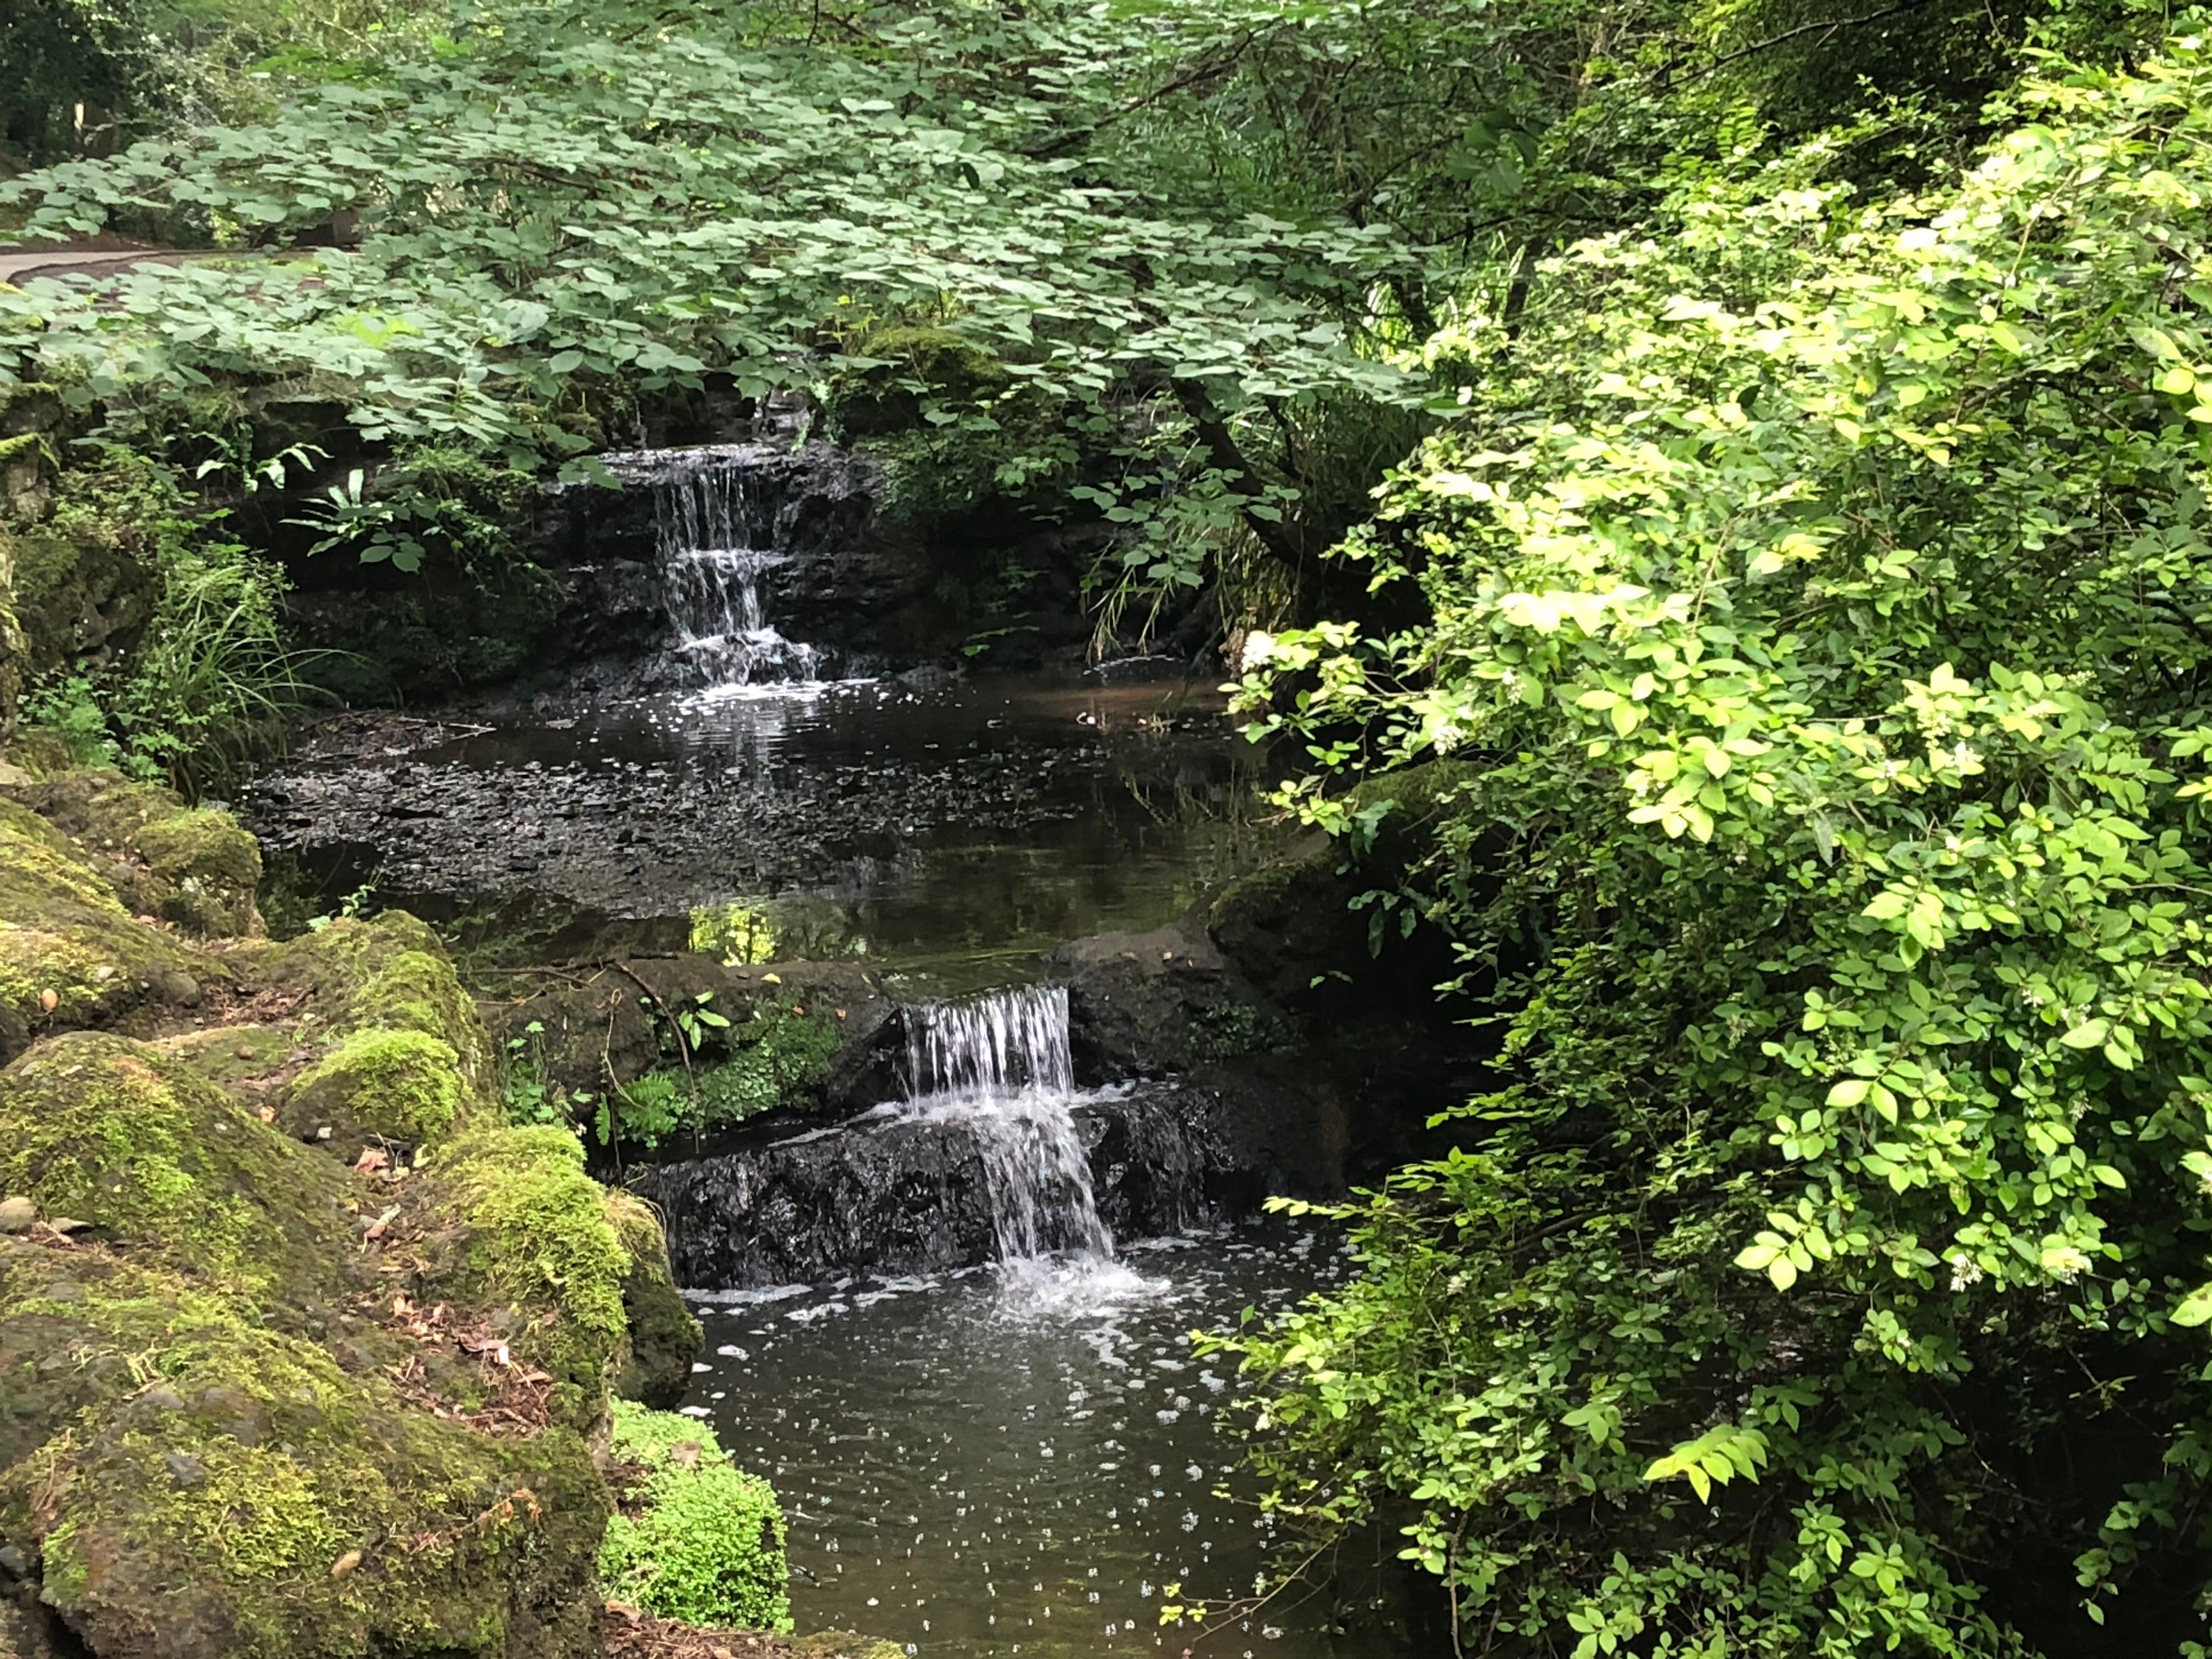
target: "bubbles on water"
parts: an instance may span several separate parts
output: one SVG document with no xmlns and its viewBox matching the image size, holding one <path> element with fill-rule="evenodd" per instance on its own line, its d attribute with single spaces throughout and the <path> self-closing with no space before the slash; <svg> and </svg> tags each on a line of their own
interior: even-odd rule
<svg viewBox="0 0 2212 1659">
<path fill-rule="evenodd" d="M 774 1309 L 775 1334 L 714 1360 L 729 1398 L 714 1409 L 725 1445 L 745 1465 L 772 1474 L 789 1516 L 794 1610 L 805 1627 L 857 1627 L 915 1646 L 923 1659 L 1001 1659 L 1020 1647 L 1100 1659 L 1158 1659 L 1158 1583 L 1180 1580 L 1188 1596 L 1235 1594 L 1271 1560 L 1273 1532 L 1250 1518 L 1249 1486 L 1190 1395 L 1226 1401 L 1232 1378 L 1188 1357 L 1187 1332 L 1232 1322 L 1265 1286 L 1322 1279 L 1322 1267 L 1291 1272 L 1279 1248 L 1258 1249 L 1231 1233 L 1194 1250 L 1133 1249 L 1140 1294 L 1109 1303 L 1051 1303 L 1009 1296 L 1006 1266 L 914 1284 L 864 1278 L 786 1298 Z M 1356 1659 L 1368 1650 L 1290 1618 L 1267 1650 L 1285 1659 Z M 787 1316 L 835 1303 L 844 1314 L 797 1322 Z M 1019 1269 L 1044 1280 L 1066 1261 Z"/>
</svg>

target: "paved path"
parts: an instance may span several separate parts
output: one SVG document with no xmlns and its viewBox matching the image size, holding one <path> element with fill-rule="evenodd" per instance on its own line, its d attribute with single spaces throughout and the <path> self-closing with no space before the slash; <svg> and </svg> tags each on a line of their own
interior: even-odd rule
<svg viewBox="0 0 2212 1659">
<path fill-rule="evenodd" d="M 58 276 L 70 274 L 115 275 L 148 262 L 179 263 L 197 258 L 222 257 L 220 251 L 184 251 L 143 246 L 86 247 L 57 245 L 45 249 L 0 248 L 0 283 L 15 284 L 33 276 Z"/>
</svg>

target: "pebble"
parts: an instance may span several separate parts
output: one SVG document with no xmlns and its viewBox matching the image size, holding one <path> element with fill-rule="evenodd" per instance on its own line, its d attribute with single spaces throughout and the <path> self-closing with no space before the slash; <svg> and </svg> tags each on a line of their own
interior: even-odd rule
<svg viewBox="0 0 2212 1659">
<path fill-rule="evenodd" d="M 0 1234 L 12 1234 L 24 1232 L 36 1221 L 38 1213 L 36 1204 L 29 1197 L 12 1196 L 0 1200 Z"/>
<path fill-rule="evenodd" d="M 184 1453 L 172 1451 L 163 1454 L 163 1461 L 174 1484 L 179 1488 L 190 1490 L 204 1485 L 207 1478 L 204 1468 L 198 1459 Z"/>
</svg>

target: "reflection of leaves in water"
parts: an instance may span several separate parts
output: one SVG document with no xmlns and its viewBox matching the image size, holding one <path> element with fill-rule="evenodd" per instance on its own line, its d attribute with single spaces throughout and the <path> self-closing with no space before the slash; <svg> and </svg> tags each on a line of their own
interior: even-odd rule
<svg viewBox="0 0 2212 1659">
<path fill-rule="evenodd" d="M 732 900 L 692 908 L 690 916 L 690 949 L 696 953 L 718 957 L 727 965 L 761 963 L 777 960 L 782 953 L 781 932 L 763 901 Z"/>
</svg>

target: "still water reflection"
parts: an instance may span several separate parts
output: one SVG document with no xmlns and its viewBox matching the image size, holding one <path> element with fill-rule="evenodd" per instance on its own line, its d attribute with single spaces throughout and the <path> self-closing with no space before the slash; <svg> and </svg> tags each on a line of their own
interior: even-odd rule
<svg viewBox="0 0 2212 1659">
<path fill-rule="evenodd" d="M 1071 676 L 988 676 L 928 689 L 878 682 L 750 689 L 740 695 L 618 700 L 556 714 L 495 710 L 471 725 L 429 729 L 420 743 L 311 751 L 248 802 L 257 829 L 285 849 L 312 911 L 373 880 L 378 903 L 404 904 L 441 925 L 462 951 L 536 962 L 591 951 L 685 949 L 694 908 L 743 902 L 774 920 L 785 956 L 866 958 L 928 992 L 953 993 L 1024 976 L 1038 951 L 1091 932 L 1160 926 L 1255 860 L 1270 840 L 1257 751 L 1237 738 L 1211 685 Z"/>
</svg>

